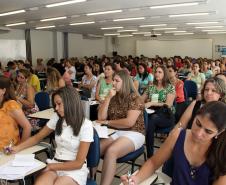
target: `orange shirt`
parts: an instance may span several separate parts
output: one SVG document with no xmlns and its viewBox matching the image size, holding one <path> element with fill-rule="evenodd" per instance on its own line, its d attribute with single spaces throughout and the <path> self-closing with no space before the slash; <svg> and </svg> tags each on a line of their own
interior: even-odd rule
<svg viewBox="0 0 226 185">
<path fill-rule="evenodd" d="M 176 93 L 176 101 L 177 103 L 181 103 L 185 101 L 184 92 L 184 82 L 178 79 L 178 80 L 175 87 Z"/>
<path fill-rule="evenodd" d="M 14 100 L 10 100 L 4 103 L 2 108 L 0 108 L 0 151 L 2 150 L 4 146 L 8 146 L 11 140 L 13 140 L 13 143 L 16 144 L 18 143 L 20 139 L 19 132 L 19 128 L 17 123 L 9 114 L 10 112 L 14 110 L 21 109 L 20 105 L 15 101 Z"/>
</svg>

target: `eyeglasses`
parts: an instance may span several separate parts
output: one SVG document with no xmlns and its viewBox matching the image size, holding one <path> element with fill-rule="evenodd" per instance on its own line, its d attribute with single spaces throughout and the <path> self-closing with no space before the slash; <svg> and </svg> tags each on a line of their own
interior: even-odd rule
<svg viewBox="0 0 226 185">
<path fill-rule="evenodd" d="M 191 166 L 190 169 L 190 175 L 192 179 L 196 179 L 197 172 L 197 168 L 196 170 L 195 168 Z"/>
</svg>

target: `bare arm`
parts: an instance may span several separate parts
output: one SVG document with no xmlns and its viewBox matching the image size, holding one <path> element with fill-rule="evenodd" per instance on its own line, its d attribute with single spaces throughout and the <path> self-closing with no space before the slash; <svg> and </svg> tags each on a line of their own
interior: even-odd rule
<svg viewBox="0 0 226 185">
<path fill-rule="evenodd" d="M 91 84 L 83 84 L 82 82 L 82 87 L 90 90 L 96 85 L 96 80 L 92 79 L 90 83 Z"/>
<path fill-rule="evenodd" d="M 53 133 L 53 130 L 46 126 L 45 125 L 41 131 L 40 131 L 35 135 L 31 137 L 22 143 L 18 145 L 13 147 L 12 149 L 14 152 L 18 152 L 24 149 L 32 146 L 38 143 L 44 138 L 50 134 L 52 131 Z"/>
<path fill-rule="evenodd" d="M 90 143 L 91 142 L 85 142 L 81 141 L 79 147 L 77 155 L 75 160 L 73 161 L 61 163 L 56 163 L 48 164 L 47 168 L 50 170 L 55 170 L 53 171 L 62 170 L 73 170 L 82 168 L 83 165 L 86 159 L 87 154 L 89 149 Z"/>
<path fill-rule="evenodd" d="M 63 78 L 60 78 L 59 81 L 59 88 L 60 88 L 65 86 L 65 82 Z"/>
<path fill-rule="evenodd" d="M 25 116 L 22 110 L 20 109 L 15 109 L 17 110 L 13 110 L 9 112 L 10 116 L 15 120 L 22 129 L 23 130 L 22 135 L 21 142 L 22 142 L 29 138 L 31 134 L 31 125 Z"/>
<path fill-rule="evenodd" d="M 116 95 L 116 91 L 113 87 L 109 92 L 109 94 L 105 99 L 102 104 L 100 104 L 98 112 L 98 120 L 106 120 L 108 115 L 108 110 L 109 104 L 111 100 L 112 97 Z"/>
<path fill-rule="evenodd" d="M 176 128 L 170 133 L 170 134 L 166 140 L 162 145 L 158 151 L 149 159 L 147 160 L 136 175 L 131 177 L 131 179 L 136 183 L 134 184 L 138 184 L 140 183 L 149 177 L 162 165 L 169 159 L 172 154 L 173 149 L 180 132 L 180 129 Z M 121 178 L 124 184 L 128 184 L 125 182 L 128 181 L 127 177 L 125 176 Z"/>
<path fill-rule="evenodd" d="M 122 128 L 131 128 L 136 122 L 141 112 L 140 110 L 129 110 L 127 114 L 127 117 L 123 119 L 112 120 L 108 120 L 108 125 L 112 127 L 119 128 L 119 129 Z M 106 121 L 102 121 L 104 122 L 99 122 L 102 123 L 106 123 Z"/>
<path fill-rule="evenodd" d="M 215 185 L 225 185 L 226 181 L 226 175 L 222 176 L 221 176 L 212 184 Z"/>
<path fill-rule="evenodd" d="M 32 108 L 34 105 L 34 101 L 35 91 L 33 87 L 32 86 L 28 86 L 27 93 L 27 99 L 18 97 L 17 100 L 19 100 L 20 103 L 27 107 Z"/>
<path fill-rule="evenodd" d="M 184 128 L 186 128 L 188 123 L 192 116 L 192 112 L 196 103 L 196 100 L 194 100 L 187 108 L 181 117 L 179 121 L 181 127 L 182 126 Z"/>
<path fill-rule="evenodd" d="M 107 96 L 109 97 L 106 97 L 102 104 L 99 105 L 98 116 L 98 120 L 106 120 L 108 115 L 108 109 L 111 98 L 112 97 Z"/>
<path fill-rule="evenodd" d="M 100 79 L 97 83 L 96 89 L 95 98 L 97 101 L 100 101 L 99 93 L 100 89 Z"/>
</svg>

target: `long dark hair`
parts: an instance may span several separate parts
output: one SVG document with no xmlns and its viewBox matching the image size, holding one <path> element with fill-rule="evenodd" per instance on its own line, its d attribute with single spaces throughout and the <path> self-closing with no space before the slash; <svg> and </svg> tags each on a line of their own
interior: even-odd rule
<svg viewBox="0 0 226 185">
<path fill-rule="evenodd" d="M 138 72 L 138 74 L 141 79 L 142 77 L 142 81 L 146 80 L 144 79 L 147 78 L 149 73 L 148 73 L 147 69 L 147 65 L 144 63 L 139 63 L 138 67 L 141 66 L 144 68 L 144 73 L 143 74 L 139 73 L 139 69 Z"/>
<path fill-rule="evenodd" d="M 66 121 L 67 125 L 70 125 L 73 131 L 73 133 L 76 137 L 79 134 L 82 124 L 85 118 L 85 117 L 82 104 L 80 99 L 80 95 L 78 93 L 75 88 L 67 86 L 68 87 L 63 87 L 54 92 L 52 96 L 52 103 L 54 106 L 55 108 L 54 97 L 58 94 L 61 98 L 63 102 L 64 108 L 64 117 L 61 117 L 59 114 L 59 119 L 56 126 L 56 135 L 61 135 L 62 131 L 62 125 L 64 120 Z"/>
<path fill-rule="evenodd" d="M 162 65 L 161 65 L 157 67 L 155 71 L 156 74 L 156 70 L 159 68 L 162 69 L 162 70 L 164 74 L 162 81 L 162 84 L 164 88 L 168 86 L 169 83 L 170 85 L 170 82 L 167 75 L 166 67 L 165 67 Z M 158 81 L 156 79 L 154 74 L 154 77 L 153 84 L 157 86 L 158 85 Z"/>
<path fill-rule="evenodd" d="M 210 120 L 214 123 L 217 129 L 219 134 L 214 138 L 211 145 L 208 150 L 207 157 L 207 163 L 211 169 L 213 174 L 213 180 L 217 179 L 221 176 L 226 174 L 226 130 L 225 132 L 226 126 L 226 121 L 225 123 L 226 117 L 226 104 L 222 102 L 218 101 L 214 101 L 206 104 L 197 112 L 197 115 L 204 115 L 208 116 Z"/>
<path fill-rule="evenodd" d="M 10 80 L 9 78 L 2 76 L 0 76 L 0 89 L 6 89 L 2 102 L 0 104 L 0 109 L 6 101 L 11 100 L 16 100 L 15 93 L 13 86 L 12 84 L 11 86 Z"/>
</svg>

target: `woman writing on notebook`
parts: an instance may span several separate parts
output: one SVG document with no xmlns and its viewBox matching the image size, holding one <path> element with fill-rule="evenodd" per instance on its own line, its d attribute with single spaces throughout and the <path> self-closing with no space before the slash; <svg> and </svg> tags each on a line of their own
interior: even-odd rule
<svg viewBox="0 0 226 185">
<path fill-rule="evenodd" d="M 73 185 L 86 185 L 86 181 L 88 173 L 86 162 L 86 158 L 89 148 L 90 144 L 93 140 L 93 131 L 92 122 L 86 119 L 85 118 L 79 94 L 77 92 L 73 87 L 63 87 L 54 92 L 52 96 L 53 104 L 56 112 L 43 129 L 38 133 L 26 141 L 21 144 L 11 149 L 15 152 L 17 152 L 36 144 L 55 130 L 55 140 L 57 145 L 56 150 L 55 157 L 48 163 L 46 168 L 36 180 L 35 185 L 56 185 L 60 184 Z"/>
<path fill-rule="evenodd" d="M 143 134 L 144 130 L 143 105 L 140 100 L 133 87 L 133 83 L 130 77 L 126 71 L 122 70 L 114 74 L 113 83 L 113 89 L 110 90 L 109 94 L 104 101 L 100 106 L 98 113 L 98 122 L 102 124 L 108 124 L 108 126 L 113 127 L 118 130 L 112 135 L 106 139 L 102 139 L 100 144 L 101 146 L 101 154 L 104 155 L 104 159 L 102 169 L 101 181 L 100 185 L 111 185 L 113 180 L 116 169 L 116 160 L 121 157 L 140 148 L 144 143 L 145 138 Z"/>
<path fill-rule="evenodd" d="M 137 185 L 150 176 L 166 161 L 172 156 L 174 165 L 171 185 L 225 185 L 226 179 L 226 160 L 225 156 L 226 150 L 226 141 L 225 143 L 226 135 L 226 121 L 225 123 L 226 115 L 226 103 L 214 101 L 206 104 L 198 111 L 194 120 L 191 130 L 184 130 L 177 126 L 170 134 L 159 150 L 147 161 L 145 163 L 136 175 L 132 175 L 129 180 L 126 175 L 121 177 L 121 179 L 125 185 L 130 181 L 130 185 Z"/>
</svg>

